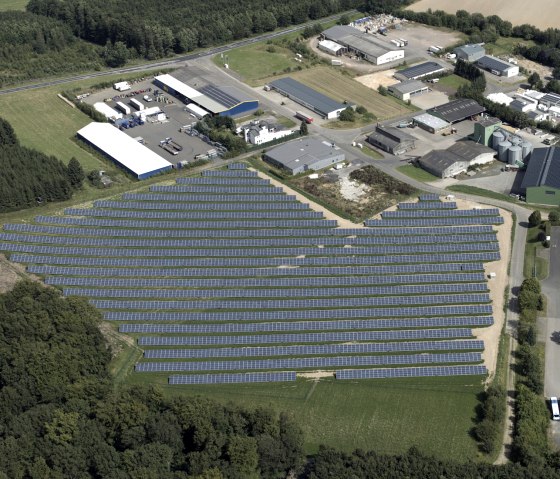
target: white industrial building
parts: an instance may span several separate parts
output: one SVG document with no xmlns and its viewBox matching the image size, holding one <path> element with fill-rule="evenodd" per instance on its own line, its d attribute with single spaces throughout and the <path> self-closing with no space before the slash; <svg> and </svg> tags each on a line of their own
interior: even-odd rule
<svg viewBox="0 0 560 479">
<path fill-rule="evenodd" d="M 395 48 L 389 43 L 377 39 L 370 34 L 366 34 L 355 28 L 348 26 L 336 25 L 322 32 L 323 37 L 347 48 L 349 52 L 353 52 L 358 56 L 376 65 L 380 65 L 395 61 L 404 59 L 404 50 Z"/>
<path fill-rule="evenodd" d="M 347 48 L 333 41 L 329 40 L 323 40 L 318 42 L 318 49 L 327 53 L 334 56 L 339 56 L 346 52 Z"/>
<path fill-rule="evenodd" d="M 513 77 L 519 75 L 519 66 L 512 64 L 490 55 L 485 55 L 477 60 L 477 66 L 490 72 L 498 76 L 508 77 Z"/>
<path fill-rule="evenodd" d="M 520 112 L 525 113 L 536 110 L 537 106 L 536 102 L 528 101 L 523 99 L 517 98 L 516 97 L 509 105 L 510 108 L 516 111 Z"/>
<path fill-rule="evenodd" d="M 171 169 L 173 165 L 152 151 L 111 124 L 105 123 L 92 122 L 77 132 L 77 136 L 139 179 L 142 180 Z"/>
<path fill-rule="evenodd" d="M 505 94 L 505 93 L 500 92 L 498 93 L 492 93 L 486 96 L 487 99 L 495 103 L 501 104 L 504 105 L 509 106 L 514 100 L 513 98 Z"/>
<path fill-rule="evenodd" d="M 293 134 L 293 130 L 279 130 L 274 126 L 264 123 L 257 125 L 248 125 L 242 128 L 245 141 L 255 145 L 260 145 L 279 139 L 284 138 Z"/>
<path fill-rule="evenodd" d="M 107 119 L 112 120 L 123 119 L 123 114 L 117 111 L 105 103 L 103 102 L 98 102 L 93 105 L 94 109 L 106 117 Z"/>
<path fill-rule="evenodd" d="M 407 101 L 411 99 L 411 97 L 426 93 L 429 91 L 429 87 L 425 84 L 420 81 L 416 80 L 408 80 L 389 86 L 387 91 L 392 95 L 404 101 Z"/>
<path fill-rule="evenodd" d="M 190 103 L 185 106 L 185 110 L 189 112 L 197 118 L 200 119 L 210 114 L 209 112 L 204 109 L 193 103 Z"/>
</svg>

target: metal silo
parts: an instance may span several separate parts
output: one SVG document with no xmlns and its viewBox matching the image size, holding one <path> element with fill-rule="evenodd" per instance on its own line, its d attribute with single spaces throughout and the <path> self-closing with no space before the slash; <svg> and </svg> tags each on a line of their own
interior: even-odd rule
<svg viewBox="0 0 560 479">
<path fill-rule="evenodd" d="M 508 149 L 513 146 L 512 145 L 509 141 L 503 141 L 498 144 L 498 158 L 500 161 L 507 162 L 508 160 Z"/>
<path fill-rule="evenodd" d="M 509 148 L 508 153 L 508 164 L 513 165 L 520 165 L 522 162 L 522 148 L 516 145 Z"/>
<path fill-rule="evenodd" d="M 505 137 L 503 133 L 499 131 L 495 131 L 492 135 L 492 148 L 497 151 L 498 151 L 498 144 L 505 140 Z"/>
<path fill-rule="evenodd" d="M 521 145 L 522 149 L 522 158 L 524 162 L 531 153 L 533 149 L 533 145 L 529 142 L 528 141 L 524 141 Z"/>
<path fill-rule="evenodd" d="M 512 145 L 516 146 L 521 144 L 522 143 L 522 139 L 521 138 L 516 136 L 512 136 L 509 140 L 512 144 Z"/>
</svg>

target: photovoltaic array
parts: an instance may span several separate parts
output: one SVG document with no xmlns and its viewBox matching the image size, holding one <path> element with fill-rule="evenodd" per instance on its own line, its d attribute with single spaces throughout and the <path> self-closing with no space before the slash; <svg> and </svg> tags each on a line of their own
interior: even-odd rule
<svg viewBox="0 0 560 479">
<path fill-rule="evenodd" d="M 120 199 L 96 201 L 92 208 L 68 208 L 63 216 L 38 216 L 33 224 L 5 224 L 0 235 L 0 248 L 14 261 L 26 264 L 29 272 L 44 275 L 47 284 L 61 287 L 65 295 L 83 296 L 103 311 L 105 319 L 116 322 L 120 332 L 135 336 L 145 355 L 134 368 L 140 374 L 168 374 L 170 384 L 184 385 L 295 381 L 297 371 L 328 370 L 339 380 L 486 374 L 481 358 L 484 342 L 474 339 L 473 329 L 493 325 L 492 310 L 483 264 L 500 258 L 494 225 L 503 223 L 497 208 L 459 210 L 455 201 L 441 201 L 437 195 L 422 195 L 419 200 L 398 204 L 397 210 L 383 213 L 380 220 L 366 220 L 365 227 L 343 228 L 262 177 L 241 163 L 232 163 L 227 169 L 204 171 L 201 176 L 177 179 L 177 185 L 150 187 L 150 191 L 124 194 Z"/>
</svg>

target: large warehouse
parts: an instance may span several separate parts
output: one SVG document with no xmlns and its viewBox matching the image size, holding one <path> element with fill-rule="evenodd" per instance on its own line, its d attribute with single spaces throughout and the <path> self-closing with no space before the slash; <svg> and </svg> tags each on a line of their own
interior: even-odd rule
<svg viewBox="0 0 560 479">
<path fill-rule="evenodd" d="M 532 153 L 524 177 L 522 181 L 521 188 L 525 191 L 527 203 L 543 204 L 548 205 L 560 206 L 560 148 L 555 147 L 549 148 L 536 148 Z"/>
<path fill-rule="evenodd" d="M 376 65 L 380 65 L 394 61 L 404 59 L 404 50 L 394 48 L 388 43 L 376 39 L 369 34 L 364 33 L 357 29 L 349 26 L 336 25 L 324 31 L 322 35 L 325 39 L 334 42 L 347 48 L 349 52 L 352 52 L 370 62 Z"/>
<path fill-rule="evenodd" d="M 271 81 L 269 85 L 272 89 L 315 112 L 327 119 L 334 119 L 339 117 L 341 112 L 349 106 L 342 104 L 323 94 L 289 77 Z"/>
<path fill-rule="evenodd" d="M 426 93 L 429 91 L 429 87 L 425 84 L 420 81 L 416 80 L 408 80 L 389 86 L 387 91 L 392 95 L 404 101 L 407 101 L 411 99 L 411 97 Z"/>
<path fill-rule="evenodd" d="M 469 166 L 486 164 L 494 160 L 495 150 L 467 139 L 467 141 L 458 141 L 445 150 L 434 150 L 419 159 L 420 166 L 430 173 L 441 178 L 453 177 L 460 173 L 468 171 Z"/>
<path fill-rule="evenodd" d="M 395 78 L 402 81 L 415 80 L 437 74 L 445 72 L 446 69 L 447 68 L 436 62 L 426 62 L 401 70 L 397 71 L 394 75 Z"/>
<path fill-rule="evenodd" d="M 428 113 L 444 120 L 450 123 L 455 123 L 478 115 L 484 112 L 485 108 L 472 99 L 457 99 L 431 109 L 427 110 Z"/>
<path fill-rule="evenodd" d="M 109 123 L 102 123 L 92 122 L 78 131 L 77 136 L 82 140 L 103 154 L 140 180 L 146 179 L 152 176 L 166 171 L 172 169 L 172 164 L 167 161 L 118 129 Z"/>
<path fill-rule="evenodd" d="M 251 98 L 236 88 L 231 86 L 224 86 L 220 87 L 212 85 L 203 86 L 198 90 L 191 87 L 183 82 L 168 74 L 158 76 L 154 78 L 154 84 L 166 92 L 177 97 L 186 103 L 192 103 L 206 111 L 210 114 L 216 116 L 236 116 L 256 110 L 259 106 L 258 100 Z"/>
<path fill-rule="evenodd" d="M 377 125 L 375 131 L 368 136 L 367 141 L 372 145 L 382 150 L 395 155 L 403 154 L 404 153 L 415 148 L 415 144 L 416 138 L 406 132 L 402 129 L 390 126 Z"/>
<path fill-rule="evenodd" d="M 486 55 L 477 60 L 477 66 L 490 72 L 498 76 L 511 77 L 515 76 L 519 74 L 519 66 L 511 64 L 498 58 L 488 55 Z"/>
<path fill-rule="evenodd" d="M 469 62 L 473 62 L 485 56 L 485 51 L 484 47 L 478 44 L 468 44 L 455 48 L 453 51 L 456 55 L 458 59 Z"/>
<path fill-rule="evenodd" d="M 304 138 L 283 144 L 266 152 L 263 156 L 264 161 L 268 162 L 277 167 L 287 170 L 294 175 L 311 170 L 316 171 L 345 160 L 345 153 L 331 143 L 311 138 Z"/>
</svg>

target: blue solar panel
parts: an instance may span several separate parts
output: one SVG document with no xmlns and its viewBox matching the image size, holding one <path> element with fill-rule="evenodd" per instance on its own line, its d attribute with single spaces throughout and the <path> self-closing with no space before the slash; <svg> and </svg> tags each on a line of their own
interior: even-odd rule
<svg viewBox="0 0 560 479">
<path fill-rule="evenodd" d="M 200 177 L 196 177 L 178 178 L 176 181 L 177 184 L 188 185 L 211 185 L 240 186 L 270 186 L 270 180 L 257 177 L 225 177 L 204 176 Z"/>
<path fill-rule="evenodd" d="M 230 170 L 204 170 L 201 174 L 205 177 L 215 177 L 213 176 L 222 177 L 257 177 L 258 175 L 256 171 L 242 170 L 238 170 L 234 171 Z"/>
<path fill-rule="evenodd" d="M 479 217 L 452 217 L 446 218 L 400 219 L 367 220 L 364 226 L 371 227 L 386 227 L 390 226 L 394 227 L 401 226 L 407 227 L 408 226 L 426 226 L 430 227 L 448 225 L 479 225 L 502 224 L 504 221 L 502 217 L 498 216 L 481 216 Z"/>
<path fill-rule="evenodd" d="M 278 369 L 300 369 L 346 367 L 360 366 L 422 364 L 447 363 L 469 363 L 481 361 L 481 354 L 477 352 L 468 352 L 466 353 L 454 353 L 434 354 L 430 353 L 397 355 L 351 356 L 266 359 L 233 360 L 219 361 L 208 361 L 200 362 L 196 361 L 184 362 L 179 361 L 169 362 L 141 362 L 136 365 L 135 371 L 142 372 L 188 371 L 192 372 L 225 370 L 229 371 L 259 369 L 263 370 Z"/>
<path fill-rule="evenodd" d="M 423 194 L 419 196 L 419 200 L 422 201 L 439 201 L 439 199 L 440 199 L 438 194 Z"/>
<path fill-rule="evenodd" d="M 213 374 L 187 375 L 173 375 L 169 377 L 169 384 L 173 385 L 190 384 L 188 385 L 205 384 L 222 384 L 245 383 L 274 382 L 287 382 L 296 380 L 296 372 L 256 372 L 254 373 Z"/>
<path fill-rule="evenodd" d="M 396 352 L 433 351 L 484 350 L 484 341 L 474 340 L 440 340 L 438 341 L 396 342 L 380 343 L 333 344 L 311 345 L 275 346 L 233 348 L 227 347 L 204 349 L 149 349 L 144 351 L 144 358 L 153 359 L 178 359 L 248 357 L 263 357 L 304 355 L 318 355 L 379 353 Z"/>
<path fill-rule="evenodd" d="M 307 333 L 297 334 L 280 334 L 236 336 L 144 336 L 139 338 L 138 344 L 142 346 L 171 346 L 186 345 L 190 346 L 223 345 L 264 344 L 276 343 L 289 344 L 352 341 L 385 341 L 431 339 L 472 338 L 472 330 L 467 328 L 458 329 L 409 330 L 387 331 L 376 331 Z"/>
<path fill-rule="evenodd" d="M 271 193 L 279 194 L 284 192 L 281 187 L 265 186 L 228 186 L 224 185 L 220 186 L 204 185 L 173 185 L 167 186 L 155 185 L 150 187 L 150 192 L 196 193 L 215 194 L 219 195 L 228 194 L 254 194 L 267 195 Z"/>
<path fill-rule="evenodd" d="M 394 378 L 421 377 L 449 376 L 472 375 L 487 375 L 486 367 L 481 365 L 464 365 L 462 366 L 442 366 L 428 367 L 406 368 L 373 369 L 369 370 L 347 370 L 335 371 L 336 378 L 340 380 L 363 379 Z"/>
<path fill-rule="evenodd" d="M 393 211 L 386 211 L 382 212 L 383 219 L 392 218 L 436 218 L 443 217 L 447 218 L 462 217 L 498 216 L 500 211 L 496 208 L 488 208 L 486 209 L 456 210 L 438 209 L 440 210 L 411 210 L 409 209 Z"/>
<path fill-rule="evenodd" d="M 199 211 L 205 214 L 212 211 L 237 211 L 241 212 L 263 210 L 267 211 L 286 210 L 309 210 L 309 205 L 294 201 L 270 203 L 237 203 L 233 202 L 223 203 L 190 203 L 186 202 L 180 203 L 148 201 L 144 202 L 138 201 L 119 201 L 99 200 L 94 202 L 94 207 L 99 208 L 133 209 L 136 210 L 184 210 L 190 212 L 195 211 Z"/>
<path fill-rule="evenodd" d="M 244 195 L 240 194 L 226 195 L 206 195 L 202 194 L 172 193 L 167 194 L 151 193 L 124 193 L 122 196 L 123 200 L 149 201 L 160 202 L 172 201 L 189 202 L 191 206 L 195 207 L 200 203 L 219 203 L 224 202 L 229 203 L 248 202 L 258 202 L 263 204 L 278 203 L 296 203 L 296 197 L 292 195 L 280 194 L 258 195 Z"/>
<path fill-rule="evenodd" d="M 234 162 L 227 165 L 227 168 L 231 170 L 243 170 L 247 169 L 247 165 L 244 163 Z"/>
<path fill-rule="evenodd" d="M 236 98 L 230 94 L 214 85 L 209 84 L 199 88 L 200 92 L 214 100 L 218 103 L 224 106 L 228 109 L 230 109 L 243 102 L 243 100 Z"/>
<path fill-rule="evenodd" d="M 398 206 L 399 210 L 406 210 L 429 209 L 453 209 L 457 208 L 457 204 L 454 202 L 447 202 L 435 201 L 433 202 L 425 201 L 414 203 L 399 203 Z"/>
</svg>

